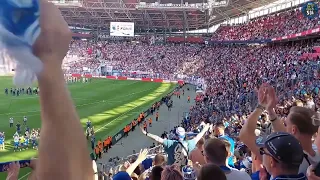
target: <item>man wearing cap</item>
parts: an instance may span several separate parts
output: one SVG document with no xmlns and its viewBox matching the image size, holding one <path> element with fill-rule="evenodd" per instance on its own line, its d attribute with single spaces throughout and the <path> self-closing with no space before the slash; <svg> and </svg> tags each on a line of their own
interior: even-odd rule
<svg viewBox="0 0 320 180">
<path fill-rule="evenodd" d="M 292 135 L 288 133 L 282 132 L 275 132 L 268 136 L 264 137 L 258 137 L 256 141 L 257 145 L 260 149 L 260 155 L 262 155 L 262 161 L 264 166 L 269 173 L 273 178 L 273 180 L 284 180 L 288 179 L 293 180 L 302 180 L 306 179 L 305 175 L 302 173 L 299 174 L 299 167 L 303 160 L 304 156 L 303 149 L 299 141 Z"/>
<path fill-rule="evenodd" d="M 187 160 L 189 152 L 191 152 L 196 147 L 196 143 L 201 139 L 208 130 L 210 126 L 209 124 L 206 124 L 200 133 L 194 138 L 190 140 L 186 140 L 186 133 L 184 128 L 180 127 L 176 128 L 176 134 L 178 138 L 175 140 L 165 139 L 165 140 L 158 136 L 150 133 L 147 133 L 142 127 L 141 129 L 143 134 L 144 134 L 150 138 L 164 145 L 164 149 L 165 151 L 168 155 L 168 165 L 176 164 L 179 168 L 180 167 L 187 164 Z"/>
<path fill-rule="evenodd" d="M 299 173 L 306 173 L 307 168 L 310 164 L 314 164 L 320 161 L 320 157 L 313 147 L 312 141 L 311 139 L 313 134 L 316 132 L 317 128 L 312 125 L 312 120 L 309 112 L 306 108 L 300 107 L 292 107 L 286 121 L 287 126 L 285 127 L 283 123 L 277 117 L 274 111 L 276 104 L 276 99 L 277 99 L 274 88 L 267 84 L 263 84 L 259 89 L 258 94 L 259 105 L 257 107 L 250 115 L 240 132 L 239 136 L 241 141 L 244 142 L 254 155 L 256 155 L 258 160 L 262 160 L 260 153 L 260 148 L 256 144 L 256 136 L 254 133 L 259 116 L 266 110 L 268 111 L 269 118 L 272 124 L 272 126 L 275 132 L 288 132 L 294 136 L 300 142 L 305 154 L 302 163 L 300 163 Z"/>
</svg>

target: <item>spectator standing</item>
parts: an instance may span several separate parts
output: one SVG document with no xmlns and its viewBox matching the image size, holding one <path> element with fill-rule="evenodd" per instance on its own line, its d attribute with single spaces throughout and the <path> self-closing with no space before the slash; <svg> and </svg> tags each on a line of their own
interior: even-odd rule
<svg viewBox="0 0 320 180">
<path fill-rule="evenodd" d="M 227 134 L 225 132 L 225 126 L 223 122 L 217 122 L 214 127 L 214 133 L 216 137 L 224 139 L 230 144 L 230 152 L 231 154 L 228 159 L 228 164 L 230 167 L 234 167 L 234 149 L 235 143 L 233 139 Z"/>
<path fill-rule="evenodd" d="M 161 180 L 184 180 L 184 179 L 179 169 L 180 168 L 174 165 L 170 165 L 172 166 L 166 166 L 162 172 L 161 176 Z"/>
<path fill-rule="evenodd" d="M 299 168 L 304 158 L 304 154 L 303 149 L 299 141 L 292 135 L 288 133 L 282 132 L 276 132 L 264 137 L 259 137 L 257 140 L 257 144 L 260 148 L 260 153 L 263 157 L 262 156 L 263 162 L 262 160 L 263 165 L 268 173 L 273 177 L 273 180 L 277 180 L 281 179 L 286 180 L 293 179 L 302 180 L 306 179 L 305 173 L 299 173 Z M 267 177 L 260 176 L 260 178 L 264 179 Z"/>
<path fill-rule="evenodd" d="M 251 178 L 246 172 L 235 169 L 228 166 L 227 163 L 228 152 L 226 148 L 225 143 L 221 139 L 215 138 L 206 140 L 204 147 L 204 154 L 206 162 L 210 164 L 214 164 L 220 167 L 220 168 L 225 174 L 227 178 L 227 180 L 251 180 Z"/>
<path fill-rule="evenodd" d="M 194 138 L 190 140 L 186 140 L 186 136 L 185 129 L 181 127 L 176 128 L 176 135 L 178 136 L 178 140 L 174 140 L 164 139 L 156 135 L 150 134 L 152 133 L 147 133 L 142 127 L 141 129 L 143 134 L 144 134 L 154 140 L 164 145 L 165 151 L 168 155 L 168 165 L 170 165 L 174 164 L 180 167 L 180 168 L 185 165 L 187 165 L 188 154 L 194 149 L 195 149 L 196 144 L 204 135 L 208 130 L 210 125 L 206 124 L 200 133 Z"/>
<path fill-rule="evenodd" d="M 225 174 L 219 167 L 219 166 L 212 164 L 207 164 L 203 166 L 202 166 L 199 173 L 198 172 L 197 180 L 212 180 L 214 176 L 214 178 L 216 180 L 227 180 L 227 178 Z"/>
<path fill-rule="evenodd" d="M 202 151 L 203 153 L 203 149 L 204 143 L 205 142 L 204 138 L 201 138 L 196 145 L 196 148 L 190 152 L 189 158 L 192 162 L 194 166 L 195 163 L 201 164 L 199 165 L 203 165 L 205 164 L 205 160 Z"/>
</svg>

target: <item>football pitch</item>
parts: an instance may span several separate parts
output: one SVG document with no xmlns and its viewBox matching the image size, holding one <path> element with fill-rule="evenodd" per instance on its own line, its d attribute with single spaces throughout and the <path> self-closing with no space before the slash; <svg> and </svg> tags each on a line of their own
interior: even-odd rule
<svg viewBox="0 0 320 180">
<path fill-rule="evenodd" d="M 139 114 L 149 108 L 154 102 L 158 101 L 176 87 L 176 84 L 135 81 L 128 81 L 101 79 L 93 79 L 91 83 L 74 83 L 68 85 L 71 95 L 84 128 L 88 118 L 90 119 L 95 129 L 97 140 L 114 135 Z M 13 135 L 16 131 L 15 123 L 20 122 L 23 132 L 25 128 L 23 125 L 23 115 L 28 117 L 27 126 L 31 129 L 41 127 L 39 99 L 37 95 L 29 95 L 23 94 L 19 96 L 5 95 L 4 89 L 13 87 L 12 81 L 12 77 L 0 77 L 0 132 L 5 132 L 6 140 L 5 138 L 6 149 L 0 152 L 0 162 L 4 162 L 28 159 L 37 156 L 37 151 L 32 149 L 15 152 L 13 150 Z M 29 169 L 21 169 L 20 174 L 21 179 L 25 179 Z M 9 128 L 9 118 L 14 117 L 14 127 Z M 7 173 L 0 173 L 0 179 L 5 179 Z M 72 133 L 72 127 L 70 127 L 70 133 Z"/>
</svg>

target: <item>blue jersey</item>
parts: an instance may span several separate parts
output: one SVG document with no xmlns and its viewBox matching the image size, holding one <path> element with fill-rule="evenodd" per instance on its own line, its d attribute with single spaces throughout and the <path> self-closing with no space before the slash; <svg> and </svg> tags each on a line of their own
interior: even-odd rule
<svg viewBox="0 0 320 180">
<path fill-rule="evenodd" d="M 221 136 L 218 138 L 222 138 L 226 140 L 230 143 L 230 151 L 232 155 L 232 156 L 228 158 L 228 164 L 230 167 L 234 167 L 233 157 L 234 153 L 235 143 L 233 139 L 227 135 L 223 135 L 225 136 Z"/>
<path fill-rule="evenodd" d="M 25 138 L 25 140 L 24 144 L 27 145 L 29 144 L 29 139 L 27 138 Z"/>
<path fill-rule="evenodd" d="M 87 123 L 87 127 L 91 127 L 91 122 L 89 120 Z"/>
<path fill-rule="evenodd" d="M 18 131 L 19 130 L 20 130 L 21 125 L 19 124 L 16 125 Z"/>
<path fill-rule="evenodd" d="M 33 146 L 36 146 L 37 144 L 37 140 L 36 136 L 33 136 L 32 138 L 32 142 Z"/>
</svg>

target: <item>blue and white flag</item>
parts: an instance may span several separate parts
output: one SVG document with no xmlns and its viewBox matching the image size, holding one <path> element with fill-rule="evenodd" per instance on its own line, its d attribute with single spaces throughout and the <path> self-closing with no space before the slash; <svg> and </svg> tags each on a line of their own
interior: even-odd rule
<svg viewBox="0 0 320 180">
<path fill-rule="evenodd" d="M 39 19 L 40 15 L 40 9 L 38 0 L 0 0 L 0 42 L 1 46 L 7 50 L 9 54 L 17 63 L 15 70 L 15 74 L 14 83 L 20 86 L 25 85 L 29 85 L 36 80 L 36 74 L 40 73 L 42 69 L 42 63 L 39 58 L 34 55 L 32 51 L 32 47 L 39 36 L 41 31 Z"/>
</svg>

